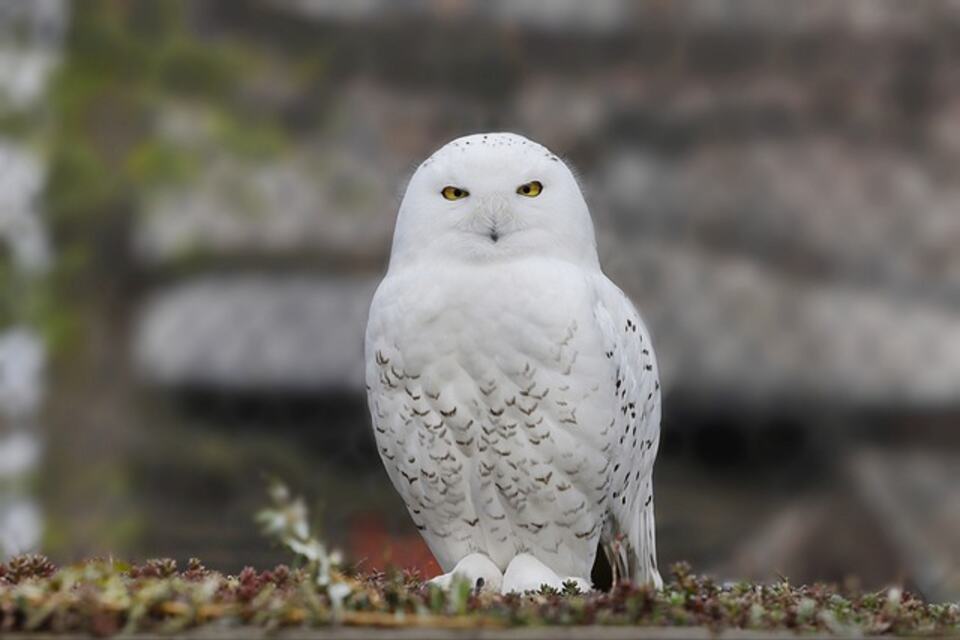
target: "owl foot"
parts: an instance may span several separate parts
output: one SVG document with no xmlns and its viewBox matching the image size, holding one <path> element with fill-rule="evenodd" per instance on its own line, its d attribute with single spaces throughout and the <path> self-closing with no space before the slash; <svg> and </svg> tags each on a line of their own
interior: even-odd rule
<svg viewBox="0 0 960 640">
<path fill-rule="evenodd" d="M 473 553 L 461 559 L 449 573 L 442 574 L 431 579 L 429 583 L 434 584 L 448 591 L 457 581 L 468 581 L 474 589 L 496 592 L 500 591 L 503 578 L 503 574 L 488 556 L 478 553 Z"/>
<path fill-rule="evenodd" d="M 530 591 L 539 591 L 543 585 L 562 591 L 565 582 L 575 582 L 582 593 L 590 592 L 592 588 L 590 581 L 580 577 L 561 577 L 535 557 L 529 554 L 524 553 L 515 556 L 508 566 L 502 581 L 501 593 L 522 593 Z"/>
</svg>

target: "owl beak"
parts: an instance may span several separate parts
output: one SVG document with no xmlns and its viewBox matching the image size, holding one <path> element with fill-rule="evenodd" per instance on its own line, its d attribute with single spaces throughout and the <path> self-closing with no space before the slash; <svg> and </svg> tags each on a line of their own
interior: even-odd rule
<svg viewBox="0 0 960 640">
<path fill-rule="evenodd" d="M 478 220 L 483 220 L 484 225 L 483 232 L 493 243 L 497 243 L 504 234 L 503 226 L 509 226 L 509 221 L 510 215 L 509 206 L 505 199 L 499 196 L 492 196 L 484 199 L 482 206 L 482 213 Z"/>
</svg>

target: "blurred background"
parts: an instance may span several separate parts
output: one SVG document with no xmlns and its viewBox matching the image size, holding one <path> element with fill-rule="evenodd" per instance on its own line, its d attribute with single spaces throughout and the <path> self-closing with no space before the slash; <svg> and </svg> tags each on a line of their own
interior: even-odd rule
<svg viewBox="0 0 960 640">
<path fill-rule="evenodd" d="M 61 562 L 106 553 L 129 558 L 198 556 L 223 571 L 287 559 L 261 539 L 251 516 L 265 500 L 264 475 L 276 475 L 307 496 L 325 536 L 368 569 L 391 563 L 431 570 L 431 560 L 382 470 L 372 440 L 362 387 L 362 337 L 369 300 L 386 264 L 394 216 L 405 179 L 424 157 L 453 137 L 477 131 L 512 130 L 542 142 L 578 168 L 595 217 L 605 271 L 634 298 L 651 327 L 665 378 L 663 441 L 655 477 L 661 566 L 683 559 L 722 578 L 836 580 L 872 587 L 900 581 L 934 599 L 960 598 L 960 3 L 954 1 L 602 0 L 266 0 L 128 1 L 0 0 L 0 546 L 4 555 L 39 548 Z"/>
</svg>

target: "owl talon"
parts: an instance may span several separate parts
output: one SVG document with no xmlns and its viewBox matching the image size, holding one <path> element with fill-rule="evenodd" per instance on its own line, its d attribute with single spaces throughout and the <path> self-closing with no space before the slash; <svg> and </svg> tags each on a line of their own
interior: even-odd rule
<svg viewBox="0 0 960 640">
<path fill-rule="evenodd" d="M 503 575 L 498 568 L 489 557 L 483 554 L 473 553 L 461 559 L 451 571 L 433 578 L 428 582 L 437 586 L 444 590 L 450 590 L 457 582 L 467 581 L 477 593 L 484 591 L 500 591 Z"/>
<path fill-rule="evenodd" d="M 561 577 L 539 560 L 530 554 L 524 553 L 515 556 L 508 566 L 503 578 L 501 593 L 523 593 L 533 591 L 538 591 L 545 585 L 562 592 L 565 582 L 574 582 L 583 594 L 592 591 L 592 585 L 587 579 L 576 577 Z"/>
</svg>

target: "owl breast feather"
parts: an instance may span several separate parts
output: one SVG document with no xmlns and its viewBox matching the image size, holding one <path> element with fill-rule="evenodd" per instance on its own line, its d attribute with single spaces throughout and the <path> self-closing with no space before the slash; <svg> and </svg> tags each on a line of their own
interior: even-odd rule
<svg viewBox="0 0 960 640">
<path fill-rule="evenodd" d="M 446 571 L 468 552 L 484 551 L 502 568 L 521 550 L 534 550 L 561 575 L 588 575 L 603 523 L 610 470 L 606 433 L 614 417 L 611 369 L 593 316 L 594 296 L 584 272 L 567 264 L 544 260 L 528 260 L 503 265 L 400 272 L 385 278 L 372 307 L 367 339 L 367 384 L 377 443 L 387 471 L 416 524 Z"/>
</svg>

